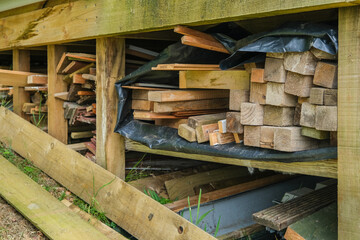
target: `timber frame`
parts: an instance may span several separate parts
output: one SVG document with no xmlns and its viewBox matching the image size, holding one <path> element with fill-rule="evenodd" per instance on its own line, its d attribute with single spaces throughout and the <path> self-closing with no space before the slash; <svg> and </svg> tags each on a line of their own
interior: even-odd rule
<svg viewBox="0 0 360 240">
<path fill-rule="evenodd" d="M 63 43 L 92 39 L 96 39 L 97 53 L 97 82 L 99 87 L 96 100 L 100 103 L 97 116 L 99 142 L 97 158 L 101 159 L 101 165 L 120 177 L 124 177 L 125 149 L 222 163 L 334 178 L 338 178 L 338 202 L 339 236 L 343 239 L 360 239 L 360 217 L 356 210 L 360 209 L 360 113 L 360 78 L 360 38 L 360 0 L 305 0 L 301 1 L 259 0 L 229 1 L 204 0 L 192 1 L 188 0 L 178 1 L 156 0 L 151 1 L 79 0 L 64 1 L 58 0 L 51 0 L 45 5 L 34 4 L 6 11 L 0 14 L 0 51 L 12 50 L 14 70 L 29 71 L 29 47 L 46 47 L 48 52 L 49 100 L 49 133 L 66 144 L 66 124 L 57 118 L 63 110 L 53 95 L 64 90 L 64 86 L 58 83 L 55 69 L 57 61 L 66 48 Z M 338 78 L 339 82 L 338 119 L 338 159 L 309 162 L 291 163 L 280 163 L 215 157 L 149 149 L 142 145 L 112 133 L 116 115 L 116 98 L 113 83 L 124 75 L 124 38 L 150 38 L 156 36 L 156 32 L 170 29 L 177 25 L 198 26 L 233 21 L 245 22 L 250 20 L 276 16 L 285 17 L 289 14 L 310 12 L 325 9 L 338 9 L 339 37 L 339 65 Z M 14 92 L 14 111 L 20 115 L 19 106 L 28 99 L 22 87 L 15 87 Z M 108 51 L 109 47 L 117 49 L 117 51 Z M 115 67 L 109 67 L 109 63 L 116 63 Z M 61 130 L 59 126 L 65 126 Z"/>
</svg>

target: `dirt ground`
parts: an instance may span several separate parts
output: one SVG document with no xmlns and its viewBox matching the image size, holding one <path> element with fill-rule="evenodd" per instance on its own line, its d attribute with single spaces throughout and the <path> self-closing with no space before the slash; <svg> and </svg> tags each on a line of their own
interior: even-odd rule
<svg viewBox="0 0 360 240">
<path fill-rule="evenodd" d="M 6 203 L 7 202 L 0 197 L 0 239 L 3 240 L 43 240 L 48 239 L 27 220 L 10 205 Z"/>
</svg>

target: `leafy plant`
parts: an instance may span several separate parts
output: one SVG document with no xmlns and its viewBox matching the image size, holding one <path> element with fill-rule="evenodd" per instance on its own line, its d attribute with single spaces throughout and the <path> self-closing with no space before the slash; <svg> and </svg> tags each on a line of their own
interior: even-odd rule
<svg viewBox="0 0 360 240">
<path fill-rule="evenodd" d="M 144 189 L 144 193 L 152 198 L 158 202 L 162 204 L 165 204 L 173 202 L 170 199 L 164 198 L 158 195 L 155 191 L 148 189 L 149 190 Z"/>
<path fill-rule="evenodd" d="M 203 220 L 210 212 L 214 211 L 214 209 L 212 209 L 199 216 L 201 199 L 202 189 L 200 189 L 198 201 L 197 205 L 197 209 L 196 218 L 195 222 L 193 222 L 192 215 L 192 211 L 190 202 L 190 198 L 188 195 L 188 205 L 190 222 L 193 223 L 198 226 Z M 219 216 L 219 217 L 214 234 L 214 237 L 216 237 L 218 233 L 220 225 L 221 216 Z M 205 232 L 207 228 L 206 223 L 205 222 L 204 229 Z M 183 212 L 181 215 L 183 216 Z"/>
<path fill-rule="evenodd" d="M 41 108 L 42 110 L 42 95 L 40 94 L 39 112 L 37 117 L 36 117 L 34 112 L 32 113 L 33 121 L 34 124 L 37 128 L 41 124 L 44 119 L 46 115 L 47 114 L 42 113 Z"/>
<path fill-rule="evenodd" d="M 133 181 L 141 178 L 149 176 L 146 174 L 144 174 L 144 170 L 138 171 L 136 169 L 142 161 L 143 161 L 147 154 L 145 153 L 136 163 L 131 169 L 128 174 L 127 174 L 125 178 L 125 182 Z"/>
</svg>

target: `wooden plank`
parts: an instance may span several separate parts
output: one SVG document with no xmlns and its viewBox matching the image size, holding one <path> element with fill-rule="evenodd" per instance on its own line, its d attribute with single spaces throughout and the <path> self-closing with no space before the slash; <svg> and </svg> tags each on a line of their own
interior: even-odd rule
<svg viewBox="0 0 360 240">
<path fill-rule="evenodd" d="M 226 115 L 226 128 L 227 132 L 236 133 L 240 133 L 240 134 L 244 132 L 244 129 L 242 124 L 241 123 L 241 113 L 239 112 L 227 112 Z"/>
<path fill-rule="evenodd" d="M 249 90 L 249 84 L 250 80 L 249 75 L 246 71 L 242 70 L 236 70 L 232 71 L 179 71 L 179 88 L 205 88 L 226 89 L 236 89 Z"/>
<path fill-rule="evenodd" d="M 65 101 L 69 100 L 68 99 L 69 92 L 58 92 L 60 93 L 55 93 L 54 96 L 55 98 Z"/>
<path fill-rule="evenodd" d="M 29 86 L 24 88 L 25 91 L 34 92 L 42 91 L 45 92 L 49 89 L 48 88 L 47 86 Z"/>
<path fill-rule="evenodd" d="M 250 181 L 229 187 L 202 194 L 200 202 L 201 204 L 213 201 L 241 193 L 269 185 L 288 179 L 289 177 L 285 175 L 278 174 L 273 176 L 265 177 L 251 181 Z M 166 204 L 165 206 L 174 211 L 177 212 L 189 206 L 187 198 L 170 203 Z M 197 195 L 189 198 L 191 207 L 198 205 L 199 196 Z"/>
<path fill-rule="evenodd" d="M 134 151 L 145 152 L 155 154 L 185 158 L 209 162 L 213 162 L 233 165 L 250 167 L 264 169 L 287 172 L 304 174 L 309 175 L 320 176 L 333 178 L 337 178 L 337 159 L 330 159 L 318 161 L 304 162 L 300 162 L 284 163 L 272 161 L 263 161 L 247 159 L 231 158 L 211 156 L 207 155 L 195 154 L 189 154 L 181 152 L 169 151 L 164 150 L 152 149 L 140 143 L 126 139 L 126 149 Z M 244 130 L 246 135 L 246 128 L 258 128 L 258 126 L 245 126 Z"/>
<path fill-rule="evenodd" d="M 229 96 L 229 91 L 227 90 L 176 90 L 173 90 L 169 91 L 150 91 L 148 94 L 148 100 L 158 102 L 170 102 L 183 101 L 200 100 L 209 99 L 228 98 Z"/>
<path fill-rule="evenodd" d="M 76 84 L 84 84 L 86 83 L 86 79 L 83 78 L 81 73 L 77 73 L 73 75 L 73 83 Z"/>
<path fill-rule="evenodd" d="M 132 99 L 137 100 L 149 100 L 149 97 L 148 97 L 150 90 L 143 90 L 139 89 L 136 89 L 132 90 Z"/>
<path fill-rule="evenodd" d="M 225 133 L 227 132 L 227 128 L 226 119 L 222 119 L 224 120 L 219 120 L 218 122 L 218 126 L 219 128 L 218 129 L 220 133 Z"/>
<path fill-rule="evenodd" d="M 277 127 L 269 126 L 261 126 L 260 133 L 260 142 L 259 144 L 261 148 L 265 148 L 274 149 L 274 141 L 275 131 Z"/>
<path fill-rule="evenodd" d="M 131 104 L 132 109 L 138 110 L 151 111 L 154 109 L 154 102 L 143 100 L 132 100 Z"/>
<path fill-rule="evenodd" d="M 298 220 L 303 218 L 311 214 L 337 200 L 337 185 L 332 185 L 327 187 L 314 191 L 305 195 L 275 206 L 269 208 L 259 212 L 253 214 L 253 219 L 258 223 L 279 231 L 287 227 Z"/>
<path fill-rule="evenodd" d="M 201 143 L 209 141 L 209 133 L 211 133 L 219 129 L 219 127 L 218 123 L 211 123 L 213 124 L 208 124 L 199 126 L 195 128 L 198 143 Z"/>
<path fill-rule="evenodd" d="M 182 124 L 187 123 L 188 120 L 186 119 L 155 119 L 155 125 L 158 125 L 165 126 L 178 129 L 179 125 Z"/>
<path fill-rule="evenodd" d="M 220 42 L 216 41 L 211 41 L 203 38 L 192 36 L 188 35 L 190 36 L 183 36 L 181 39 L 182 44 L 195 47 L 201 48 L 213 51 L 221 52 L 230 54 L 230 53 Z"/>
<path fill-rule="evenodd" d="M 189 196 L 195 196 L 194 187 L 202 185 L 211 182 L 215 181 L 219 181 L 232 178 L 249 175 L 249 171 L 245 168 L 237 167 L 226 167 L 200 173 L 171 180 L 165 181 L 165 185 L 170 198 L 173 200 L 177 198 L 180 199 L 186 198 Z"/>
<path fill-rule="evenodd" d="M 262 126 L 244 126 L 244 145 L 248 146 L 259 147 L 260 147 L 261 128 L 261 127 Z"/>
<path fill-rule="evenodd" d="M 88 65 L 87 63 L 76 61 L 71 61 L 62 71 L 61 73 L 64 74 L 70 74 L 86 66 L 87 65 Z"/>
<path fill-rule="evenodd" d="M 61 203 L 49 193 L 5 159 L 4 157 L 0 156 L 0 178 L 2 183 L 0 187 L 0 195 L 31 222 L 36 227 L 40 229 L 45 235 L 51 239 L 108 239 L 108 238 L 82 219 Z"/>
<path fill-rule="evenodd" d="M 287 75 L 285 85 L 285 89 L 284 89 L 286 93 L 294 95 L 301 97 L 309 97 L 311 88 L 313 85 L 313 76 L 305 75 L 303 75 L 291 72 L 287 72 Z"/>
<path fill-rule="evenodd" d="M 197 100 L 192 101 L 176 102 L 154 102 L 154 112 L 156 113 L 177 112 L 182 111 L 186 111 L 214 109 L 224 109 L 228 108 L 229 101 L 228 98 L 223 98 L 219 99 L 215 99 Z"/>
<path fill-rule="evenodd" d="M 218 131 L 213 131 L 215 132 L 209 133 L 209 136 L 210 146 L 212 146 L 224 144 L 231 143 L 235 141 L 234 134 L 232 133 L 222 133 Z"/>
<path fill-rule="evenodd" d="M 68 125 L 67 120 L 63 118 L 64 114 L 63 101 L 59 99 L 55 98 L 54 94 L 67 91 L 67 84 L 62 80 L 62 76 L 56 73 L 56 67 L 62 55 L 66 51 L 65 47 L 61 46 L 50 45 L 47 47 L 48 65 L 48 103 L 48 133 L 63 143 L 67 145 L 68 137 Z"/>
<path fill-rule="evenodd" d="M 71 132 L 71 138 L 74 139 L 88 138 L 93 137 L 93 135 L 92 131 L 87 131 L 83 132 Z"/>
<path fill-rule="evenodd" d="M 160 113 L 156 113 L 152 112 L 144 111 L 135 110 L 133 113 L 133 115 L 134 119 L 143 120 L 148 120 L 165 119 L 180 119 L 185 117 L 179 117 L 172 115 Z"/>
<path fill-rule="evenodd" d="M 267 82 L 285 83 L 286 79 L 286 72 L 284 66 L 284 61 L 283 59 L 271 58 L 266 58 L 265 64 L 264 75 L 264 81 Z"/>
<path fill-rule="evenodd" d="M 47 75 L 31 75 L 29 76 L 28 76 L 27 80 L 27 84 L 32 85 L 45 85 L 49 82 L 48 81 Z"/>
<path fill-rule="evenodd" d="M 217 41 L 212 35 L 196 30 L 183 26 L 179 25 L 175 27 L 174 28 L 174 32 L 187 36 L 193 36 L 197 37 L 211 41 Z"/>
<path fill-rule="evenodd" d="M 264 79 L 264 69 L 258 68 L 252 68 L 251 71 L 251 82 L 262 83 L 266 83 L 266 81 Z"/>
<path fill-rule="evenodd" d="M 266 100 L 267 84 L 257 83 L 253 83 L 253 81 L 250 85 L 250 97 L 249 101 L 253 103 L 255 103 L 262 104 L 262 105 L 266 104 Z"/>
<path fill-rule="evenodd" d="M 70 144 L 66 145 L 66 146 L 75 151 L 80 151 L 85 150 L 87 149 L 84 143 L 82 142 L 80 143 Z"/>
<path fill-rule="evenodd" d="M 173 90 L 171 89 L 160 88 L 148 87 L 132 86 L 131 86 L 122 86 L 122 88 L 129 89 L 144 90 L 156 91 L 160 91 Z"/>
<path fill-rule="evenodd" d="M 318 62 L 316 66 L 314 78 L 314 84 L 320 86 L 328 88 L 337 88 L 338 83 L 337 82 L 337 64 L 334 63 Z"/>
<path fill-rule="evenodd" d="M 123 179 L 125 178 L 125 159 L 124 138 L 117 133 L 114 133 L 117 115 L 118 98 L 114 83 L 125 75 L 125 40 L 117 38 L 98 38 L 96 41 L 96 78 L 96 101 L 97 105 L 96 124 L 97 133 L 96 150 L 96 160 L 99 165 L 105 168 L 117 176 Z"/>
<path fill-rule="evenodd" d="M 38 73 L 34 73 L 22 71 L 8 70 L 0 69 L 0 84 L 5 85 L 17 87 L 24 87 L 28 85 L 27 80 L 28 76 L 32 75 L 36 75 Z"/>
<path fill-rule="evenodd" d="M 330 138 L 330 132 L 326 131 L 323 131 L 317 130 L 313 128 L 306 127 L 302 127 L 301 135 L 302 134 L 304 136 L 321 140 L 328 139 Z"/>
<path fill-rule="evenodd" d="M 26 158 L 55 180 L 85 201 L 89 203 L 93 201 L 93 192 L 101 189 L 96 198 L 99 205 L 109 218 L 134 236 L 138 239 L 176 239 L 180 236 L 185 238 L 206 239 L 215 239 L 183 218 L 160 204 L 136 189 L 132 187 L 111 173 L 72 150 L 57 140 L 31 124 L 25 121 L 10 111 L 2 107 L 0 110 L 0 141 L 8 144 L 11 142 L 12 149 L 22 156 Z M 158 227 L 162 231 L 152 231 L 154 225 Z M 148 217 L 151 213 L 152 217 L 150 222 Z M 182 230 L 179 234 L 178 229 Z"/>
<path fill-rule="evenodd" d="M 338 90 L 336 89 L 326 89 L 324 92 L 323 98 L 323 102 L 325 106 L 337 106 L 338 96 Z"/>
<path fill-rule="evenodd" d="M 244 125 L 263 125 L 264 109 L 265 108 L 261 105 L 256 103 L 242 103 L 241 106 L 241 124 Z"/>
<path fill-rule="evenodd" d="M 317 64 L 317 60 L 313 54 L 309 51 L 305 51 L 307 52 L 293 53 L 285 53 L 284 60 L 284 66 L 287 71 L 289 71 L 304 75 L 314 75 L 315 73 L 315 69 Z"/>
<path fill-rule="evenodd" d="M 297 102 L 297 98 L 296 96 L 285 93 L 285 84 L 281 83 L 268 82 L 267 84 L 266 91 L 266 104 L 269 105 L 277 106 L 290 107 L 295 107 Z"/>
<path fill-rule="evenodd" d="M 219 65 L 213 64 L 187 64 L 176 63 L 172 64 L 159 64 L 155 67 L 152 67 L 151 70 L 170 71 L 190 70 L 216 70 L 221 71 Z"/>
<path fill-rule="evenodd" d="M 96 55 L 92 54 L 82 53 L 66 53 L 66 56 L 68 59 L 73 61 L 74 60 L 78 61 L 91 62 L 93 63 L 96 62 Z"/>
<path fill-rule="evenodd" d="M 359 32 L 360 16 L 360 9 L 358 6 L 349 8 L 339 9 L 339 33 L 338 78 L 338 151 L 338 160 L 339 168 L 338 173 L 339 177 L 338 186 L 338 234 L 344 239 L 356 239 L 360 238 L 360 228 L 359 230 L 360 219 L 354 211 L 354 209 L 359 209 L 360 200 L 359 187 L 360 176 L 359 175 L 360 145 L 358 140 L 360 125 L 359 115 L 360 109 L 360 98 L 359 93 L 360 83 L 358 79 L 360 72 L 359 64 L 360 60 L 358 53 L 360 50 Z"/>
<path fill-rule="evenodd" d="M 293 125 L 294 115 L 294 108 L 286 107 L 281 107 L 266 105 L 264 108 L 263 123 L 264 125 L 281 126 L 289 126 Z"/>
<path fill-rule="evenodd" d="M 178 130 L 178 135 L 186 140 L 190 142 L 194 142 L 198 139 L 196 139 L 196 134 L 195 129 L 190 127 L 186 124 L 180 124 Z"/>
<path fill-rule="evenodd" d="M 301 127 L 280 127 L 275 129 L 274 136 L 274 149 L 276 150 L 288 152 L 293 152 L 306 150 L 313 149 L 318 147 L 318 141 L 314 139 L 306 137 L 301 135 Z"/>
<path fill-rule="evenodd" d="M 237 3 L 229 2 L 220 6 L 216 1 L 210 3 L 205 0 L 195 2 L 187 0 L 180 5 L 177 2 L 169 3 L 163 6 L 162 3 L 153 5 L 149 4 L 145 7 L 140 3 L 130 6 L 125 2 L 118 4 L 113 0 L 109 0 L 100 3 L 94 0 L 80 0 L 71 4 L 65 3 L 9 17 L 3 19 L 3 40 L 0 44 L 0 50 L 8 49 L 15 46 L 29 46 L 51 44 L 89 39 L 104 36 L 134 34 L 133 33 L 154 31 L 170 29 L 175 26 L 181 24 L 192 25 L 192 26 L 265 17 L 325 9 L 352 6 L 359 3 L 357 0 L 316 0 L 315 2 L 289 1 L 279 6 L 277 0 L 272 0 L 266 4 L 259 0 L 244 3 L 236 2 Z M 158 11 L 159 18 L 154 18 L 150 13 Z M 199 14 L 199 9 L 209 9 L 201 14 Z M 29 24 L 29 23 L 37 22 L 35 26 Z M 59 33 L 59 29 L 67 29 Z M 124 12 L 120 16 L 118 12 Z M 136 15 L 130 14 L 136 11 Z M 42 21 L 38 21 L 40 15 Z M 121 24 L 122 28 L 118 28 Z"/>
<path fill-rule="evenodd" d="M 13 111 L 17 114 L 25 119 L 29 119 L 29 117 L 21 111 L 24 104 L 25 103 L 30 102 L 30 94 L 22 87 L 13 87 Z M 30 51 L 24 50 L 14 49 L 13 52 L 13 69 L 16 70 L 30 72 Z"/>
<path fill-rule="evenodd" d="M 86 73 L 82 74 L 82 78 L 86 79 L 87 80 L 96 81 L 96 75 L 90 74 L 84 74 Z"/>
<path fill-rule="evenodd" d="M 71 83 L 73 80 L 73 78 L 75 74 L 79 74 L 88 73 L 90 68 L 96 65 L 93 63 L 91 63 L 85 66 L 86 67 L 81 68 L 78 70 L 72 73 L 65 76 L 64 76 L 63 80 L 68 83 Z"/>
<path fill-rule="evenodd" d="M 324 104 L 324 93 L 326 89 L 324 88 L 311 88 L 309 101 L 311 104 L 322 105 Z"/>
<path fill-rule="evenodd" d="M 316 58 L 321 60 L 325 59 L 323 60 L 337 60 L 337 55 L 333 55 L 326 52 L 320 50 L 316 48 L 312 47 L 310 50 L 312 54 L 313 53 Z"/>
<path fill-rule="evenodd" d="M 241 104 L 244 102 L 248 102 L 249 100 L 249 94 L 250 94 L 248 90 L 238 90 L 230 89 L 230 90 L 229 109 L 235 111 L 240 111 L 241 109 Z"/>
<path fill-rule="evenodd" d="M 337 131 L 338 123 L 338 115 L 337 117 L 338 108 L 335 106 L 316 106 L 315 123 L 315 127 L 317 130 L 328 131 Z"/>
<path fill-rule="evenodd" d="M 100 232 L 105 235 L 108 239 L 113 240 L 125 240 L 127 239 L 115 230 L 109 226 L 103 223 L 98 219 L 86 212 L 80 209 L 79 207 L 65 199 L 64 198 L 61 202 L 73 212 L 75 213 L 82 218 L 82 219 L 90 224 Z"/>
</svg>

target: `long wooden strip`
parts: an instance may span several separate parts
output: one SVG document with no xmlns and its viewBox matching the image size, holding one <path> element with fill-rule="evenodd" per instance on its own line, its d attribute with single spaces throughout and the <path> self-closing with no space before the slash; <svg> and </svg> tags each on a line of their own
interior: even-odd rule
<svg viewBox="0 0 360 240">
<path fill-rule="evenodd" d="M 282 181 L 289 179 L 292 176 L 279 174 L 277 175 L 261 178 L 256 180 L 243 183 L 222 189 L 217 190 L 207 193 L 202 194 L 200 202 L 204 203 L 241 193 L 262 187 Z M 170 203 L 166 204 L 165 206 L 174 211 L 177 212 L 187 207 L 189 207 L 187 198 Z M 197 195 L 189 198 L 191 207 L 197 205 L 199 196 Z"/>
<path fill-rule="evenodd" d="M 28 85 L 27 81 L 28 77 L 28 76 L 35 75 L 42 75 L 40 74 L 28 72 L 19 71 L 7 70 L 0 69 L 0 84 L 2 85 L 15 86 L 24 87 Z"/>
<path fill-rule="evenodd" d="M 210 99 L 200 100 L 172 102 L 155 102 L 154 105 L 154 112 L 159 113 L 173 112 L 184 111 L 203 110 L 214 109 L 224 109 L 228 108 L 229 100 L 228 98 L 223 98 L 219 99 Z"/>
<path fill-rule="evenodd" d="M 330 186 L 320 189 L 305 195 L 275 206 L 269 208 L 253 214 L 253 219 L 258 223 L 279 231 L 287 227 L 293 223 L 328 205 L 333 202 L 337 200 L 337 185 L 335 184 Z"/>
<path fill-rule="evenodd" d="M 250 85 L 250 77 L 248 73 L 244 70 L 236 70 L 232 71 L 179 71 L 179 88 L 198 88 L 219 89 L 239 89 L 248 90 Z"/>
<path fill-rule="evenodd" d="M 216 239 L 180 216 L 160 204 L 115 176 L 111 173 L 92 162 L 20 117 L 1 106 L 0 111 L 0 141 L 9 144 L 11 143 L 12 149 L 22 156 L 25 157 L 46 173 L 75 194 L 87 202 L 91 202 L 94 195 L 94 189 L 96 191 L 103 187 L 96 197 L 96 199 L 102 209 L 110 219 L 140 240 L 177 239 Z"/>
<path fill-rule="evenodd" d="M 212 41 L 198 37 L 192 36 L 188 35 L 190 36 L 183 36 L 181 39 L 182 44 L 191 46 L 205 49 L 219 52 L 226 53 L 230 54 L 230 53 L 220 42 L 216 41 Z"/>
<path fill-rule="evenodd" d="M 150 112 L 146 111 L 134 110 L 133 115 L 134 119 L 143 120 L 147 120 L 164 119 L 177 119 L 186 118 L 184 117 L 178 117 L 173 115 L 158 113 Z"/>
<path fill-rule="evenodd" d="M 172 90 L 170 91 L 152 91 L 148 93 L 148 100 L 158 102 L 170 102 L 181 101 L 200 100 L 207 99 L 228 98 L 229 96 L 229 91 L 227 90 Z"/>
<path fill-rule="evenodd" d="M 174 28 L 174 32 L 187 36 L 193 36 L 205 39 L 211 41 L 217 41 L 212 35 L 196 30 L 183 26 L 179 25 Z"/>
<path fill-rule="evenodd" d="M 43 232 L 47 236 L 51 239 L 108 239 L 108 238 L 78 216 L 60 202 L 30 178 L 23 173 L 2 156 L 0 156 L 0 195 L 33 224 Z"/>
</svg>

